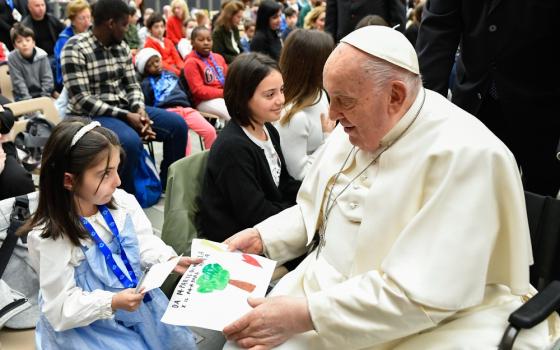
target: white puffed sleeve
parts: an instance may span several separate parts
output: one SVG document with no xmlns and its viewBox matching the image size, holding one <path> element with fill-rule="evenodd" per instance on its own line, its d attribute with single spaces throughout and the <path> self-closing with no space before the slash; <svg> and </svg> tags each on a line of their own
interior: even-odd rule
<svg viewBox="0 0 560 350">
<path fill-rule="evenodd" d="M 76 286 L 74 275 L 74 269 L 85 258 L 80 248 L 75 246 L 67 239 L 60 238 L 56 239 L 40 237 L 41 231 L 33 229 L 28 236 L 28 245 L 31 261 L 39 275 L 40 291 L 43 301 L 41 309 L 52 326 L 57 331 L 62 331 L 78 327 L 86 326 L 99 319 L 110 319 L 113 315 L 111 304 L 114 293 L 102 290 L 95 290 L 91 292 L 87 292 Z"/>
</svg>

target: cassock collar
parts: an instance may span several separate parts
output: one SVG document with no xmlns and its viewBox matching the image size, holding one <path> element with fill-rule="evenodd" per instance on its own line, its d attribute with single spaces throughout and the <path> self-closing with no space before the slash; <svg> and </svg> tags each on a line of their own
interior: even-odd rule
<svg viewBox="0 0 560 350">
<path fill-rule="evenodd" d="M 390 145 L 400 137 L 402 133 L 406 131 L 409 126 L 413 123 L 421 109 L 425 98 L 425 92 L 424 88 L 421 88 L 414 102 L 409 109 L 404 115 L 390 131 L 381 139 L 380 143 L 380 147 L 385 147 Z"/>
</svg>

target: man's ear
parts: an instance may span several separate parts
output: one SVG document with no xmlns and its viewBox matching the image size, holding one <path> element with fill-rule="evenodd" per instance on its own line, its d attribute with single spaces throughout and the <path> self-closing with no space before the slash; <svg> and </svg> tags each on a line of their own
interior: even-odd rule
<svg viewBox="0 0 560 350">
<path fill-rule="evenodd" d="M 64 188 L 68 190 L 69 191 L 73 191 L 73 190 L 75 183 L 75 178 L 73 174 L 66 172 L 64 173 L 63 184 Z"/>
<path fill-rule="evenodd" d="M 391 93 L 389 107 L 389 114 L 395 114 L 399 112 L 403 106 L 406 100 L 408 93 L 407 87 L 403 81 L 396 80 L 391 83 Z"/>
<path fill-rule="evenodd" d="M 112 30 L 115 23 L 114 19 L 111 18 L 105 23 L 108 28 L 108 29 Z"/>
</svg>

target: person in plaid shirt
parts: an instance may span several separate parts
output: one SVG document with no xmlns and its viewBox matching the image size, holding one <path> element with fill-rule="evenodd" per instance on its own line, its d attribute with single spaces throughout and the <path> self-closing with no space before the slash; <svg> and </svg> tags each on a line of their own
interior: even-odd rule
<svg viewBox="0 0 560 350">
<path fill-rule="evenodd" d="M 126 158 L 120 172 L 123 190 L 135 194 L 134 177 L 143 145 L 141 140 L 152 140 L 163 141 L 163 160 L 160 166 L 162 185 L 166 184 L 167 171 L 170 164 L 184 156 L 188 127 L 182 118 L 178 115 L 159 108 L 145 106 L 142 91 L 136 78 L 129 47 L 123 40 L 128 27 L 128 7 L 123 1 L 99 0 L 94 6 L 93 11 L 94 25 L 92 30 L 75 36 L 69 39 L 62 52 L 61 59 L 64 85 L 68 91 L 69 99 L 67 115 L 89 116 L 117 134 L 126 153 Z"/>
</svg>

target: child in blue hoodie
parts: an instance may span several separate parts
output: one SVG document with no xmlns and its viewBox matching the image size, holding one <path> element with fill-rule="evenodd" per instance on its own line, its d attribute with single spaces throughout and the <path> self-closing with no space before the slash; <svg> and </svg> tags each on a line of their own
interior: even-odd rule
<svg viewBox="0 0 560 350">
<path fill-rule="evenodd" d="M 181 115 L 189 127 L 189 128 L 202 137 L 206 149 L 209 149 L 217 137 L 216 131 L 212 125 L 196 110 L 191 108 L 191 104 L 185 92 L 181 87 L 179 83 L 179 78 L 173 73 L 162 69 L 161 62 L 161 54 L 152 48 L 145 48 L 137 52 L 135 66 L 143 78 L 141 85 L 145 100 L 146 105 L 162 108 Z M 190 155 L 191 151 L 190 137 L 187 144 L 186 155 Z"/>
</svg>

